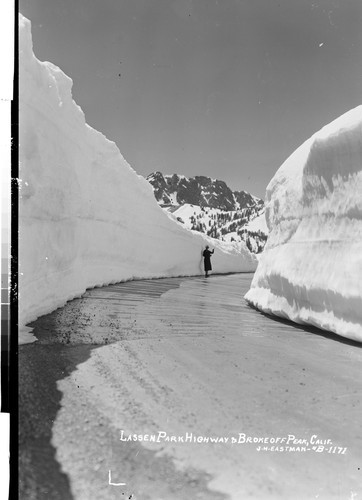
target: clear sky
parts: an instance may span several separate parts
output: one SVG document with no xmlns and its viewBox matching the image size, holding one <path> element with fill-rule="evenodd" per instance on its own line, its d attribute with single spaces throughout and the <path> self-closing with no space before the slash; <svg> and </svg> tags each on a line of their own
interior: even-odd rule
<svg viewBox="0 0 362 500">
<path fill-rule="evenodd" d="M 31 20 L 35 55 L 41 60 L 50 60 L 73 79 L 73 98 L 82 107 L 88 123 L 115 142 L 128 162 L 139 174 L 146 175 L 156 170 L 169 174 L 206 175 L 226 181 L 234 189 L 243 189 L 263 198 L 267 184 L 283 161 L 303 142 L 322 126 L 362 102 L 362 0 L 19 0 L 19 11 Z"/>
</svg>

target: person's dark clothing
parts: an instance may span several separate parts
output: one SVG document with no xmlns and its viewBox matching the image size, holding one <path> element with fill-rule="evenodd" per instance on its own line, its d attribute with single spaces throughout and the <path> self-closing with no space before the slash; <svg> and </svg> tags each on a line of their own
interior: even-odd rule
<svg viewBox="0 0 362 500">
<path fill-rule="evenodd" d="M 211 251 L 207 249 L 205 249 L 203 253 L 204 261 L 204 269 L 206 273 L 212 270 L 211 261 L 211 256 L 214 252 L 214 250 Z"/>
</svg>

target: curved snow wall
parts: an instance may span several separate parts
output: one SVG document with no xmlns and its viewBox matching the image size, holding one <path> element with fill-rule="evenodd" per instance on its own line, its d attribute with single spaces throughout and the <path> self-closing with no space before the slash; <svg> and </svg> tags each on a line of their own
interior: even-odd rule
<svg viewBox="0 0 362 500">
<path fill-rule="evenodd" d="M 264 252 L 261 256 L 250 290 L 246 295 L 247 301 L 263 311 L 287 318 L 298 323 L 309 323 L 357 341 L 362 341 L 362 105 L 338 118 L 315 134 L 291 155 L 279 169 L 267 187 L 266 200 L 266 217 L 270 233 Z"/>
<path fill-rule="evenodd" d="M 131 279 L 164 277 L 202 274 L 201 250 L 210 239 L 186 230 L 169 218 L 157 204 L 150 184 L 129 166 L 114 143 L 86 124 L 83 112 L 74 102 L 71 94 L 72 80 L 53 64 L 37 60 L 33 53 L 30 24 L 26 18 L 20 15 L 19 42 L 20 173 L 21 183 L 20 197 L 19 238 L 20 274 L 19 279 L 20 314 L 19 324 L 23 325 L 62 305 L 68 300 L 82 294 L 87 288 Z M 256 259 L 243 247 L 226 246 L 212 239 L 214 250 L 213 265 L 216 273 L 254 271 L 256 267 Z"/>
</svg>

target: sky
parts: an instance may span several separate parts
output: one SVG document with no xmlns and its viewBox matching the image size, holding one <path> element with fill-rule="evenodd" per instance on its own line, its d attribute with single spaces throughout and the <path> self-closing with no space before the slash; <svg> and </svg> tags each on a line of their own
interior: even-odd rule
<svg viewBox="0 0 362 500">
<path fill-rule="evenodd" d="M 38 59 L 56 64 L 73 80 L 73 98 L 83 109 L 87 123 L 114 141 L 127 161 L 137 173 L 145 176 L 157 170 L 165 174 L 204 175 L 223 180 L 233 189 L 247 191 L 264 199 L 266 186 L 278 168 L 296 148 L 321 127 L 362 102 L 362 0 L 37 0 L 19 0 L 19 11 L 32 21 L 34 52 Z"/>
</svg>

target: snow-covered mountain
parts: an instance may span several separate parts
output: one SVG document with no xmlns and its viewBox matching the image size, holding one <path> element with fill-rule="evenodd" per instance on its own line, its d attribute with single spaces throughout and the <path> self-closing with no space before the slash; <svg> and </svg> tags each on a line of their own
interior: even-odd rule
<svg viewBox="0 0 362 500">
<path fill-rule="evenodd" d="M 20 138 L 19 153 L 21 186 L 19 200 L 19 248 L 20 270 L 19 274 L 20 326 L 62 305 L 68 300 L 82 294 L 87 288 L 131 279 L 203 274 L 201 251 L 207 243 L 215 248 L 213 265 L 216 272 L 254 271 L 256 267 L 256 258 L 242 245 L 226 244 L 187 230 L 177 224 L 158 206 L 149 183 L 129 166 L 114 143 L 88 125 L 81 109 L 72 99 L 72 80 L 52 63 L 39 61 L 33 53 L 30 22 L 20 14 L 19 33 L 19 106 L 20 117 L 19 130 Z"/>
<path fill-rule="evenodd" d="M 164 175 L 160 172 L 155 172 L 147 176 L 147 179 L 153 187 L 156 200 L 164 210 L 169 211 L 178 222 L 188 229 L 206 234 L 211 237 L 227 242 L 244 242 L 252 253 L 259 253 L 263 250 L 267 237 L 267 228 L 264 215 L 264 201 L 244 191 L 232 191 L 224 181 L 212 179 L 204 176 L 196 176 L 191 178 L 181 175 Z"/>
<path fill-rule="evenodd" d="M 190 204 L 204 207 L 215 208 L 226 211 L 234 211 L 249 207 L 253 207 L 259 204 L 263 205 L 263 201 L 244 191 L 232 191 L 224 181 L 214 179 L 204 176 L 196 176 L 191 178 L 181 175 L 176 174 L 170 175 L 164 175 L 158 171 L 148 175 L 147 179 L 153 186 L 156 199 L 161 205 L 174 205 L 179 206 L 185 204 Z"/>
<path fill-rule="evenodd" d="M 251 288 L 245 297 L 249 302 L 265 312 L 288 318 L 299 323 L 309 323 L 351 339 L 362 341 L 362 105 L 343 115 L 324 127 L 298 148 L 283 164 L 268 185 L 266 196 L 266 219 L 270 231 L 265 250 L 261 255 Z"/>
</svg>

